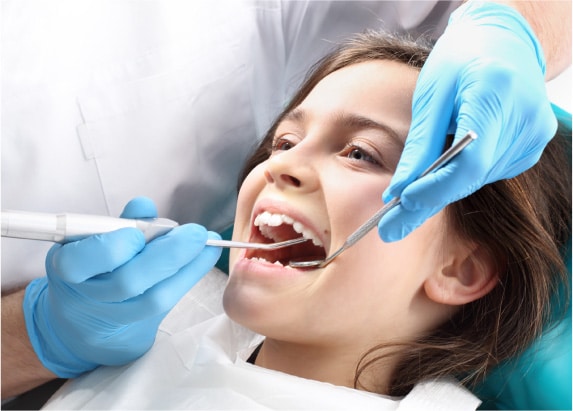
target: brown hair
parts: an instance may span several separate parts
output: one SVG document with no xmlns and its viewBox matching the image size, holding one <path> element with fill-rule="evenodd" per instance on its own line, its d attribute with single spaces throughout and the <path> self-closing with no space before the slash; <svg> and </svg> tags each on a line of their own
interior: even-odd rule
<svg viewBox="0 0 573 411">
<path fill-rule="evenodd" d="M 568 283 L 568 277 L 561 253 L 570 239 L 571 229 L 571 192 L 570 139 L 564 138 L 570 131 L 560 126 L 556 136 L 551 140 L 537 164 L 519 176 L 487 185 L 471 195 L 445 207 L 449 230 L 459 238 L 478 244 L 494 260 L 498 270 L 499 282 L 493 290 L 483 297 L 462 307 L 452 318 L 429 335 L 412 342 L 381 344 L 366 352 L 356 369 L 355 386 L 363 389 L 359 379 L 363 371 L 383 363 L 386 358 L 398 353 L 400 361 L 395 369 L 387 395 L 406 395 L 418 381 L 446 376 L 456 376 L 469 385 L 477 383 L 497 364 L 520 353 L 543 331 L 555 309 L 552 304 L 561 303 L 555 296 L 559 288 Z M 322 78 L 343 67 L 369 60 L 394 60 L 421 70 L 432 47 L 427 40 L 393 36 L 389 34 L 369 31 L 354 37 L 321 60 L 314 66 L 306 80 L 266 135 L 243 169 L 241 182 L 254 167 L 268 158 L 276 128 L 286 114 L 298 106 Z"/>
</svg>

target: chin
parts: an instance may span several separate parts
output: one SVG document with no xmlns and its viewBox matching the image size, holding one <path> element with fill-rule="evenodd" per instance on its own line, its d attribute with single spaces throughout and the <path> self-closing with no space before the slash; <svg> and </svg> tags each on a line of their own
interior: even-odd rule
<svg viewBox="0 0 573 411">
<path fill-rule="evenodd" d="M 264 309 L 264 304 L 254 303 L 261 300 L 252 294 L 256 294 L 247 286 L 243 284 L 239 284 L 231 277 L 226 286 L 223 296 L 223 307 L 226 314 L 234 321 L 248 328 L 252 328 L 252 323 L 257 322 L 256 319 L 264 316 L 263 313 L 269 311 Z"/>
<path fill-rule="evenodd" d="M 275 299 L 268 294 L 264 295 L 261 290 L 243 283 L 230 280 L 225 290 L 223 297 L 223 306 L 226 314 L 235 322 L 261 335 L 279 338 L 285 338 L 284 331 L 284 318 L 277 314 L 282 313 L 278 304 L 275 303 Z"/>
</svg>

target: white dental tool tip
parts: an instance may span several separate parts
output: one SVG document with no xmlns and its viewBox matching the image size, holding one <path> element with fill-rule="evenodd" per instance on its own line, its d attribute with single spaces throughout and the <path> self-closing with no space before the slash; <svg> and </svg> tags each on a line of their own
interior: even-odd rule
<svg viewBox="0 0 573 411">
<path fill-rule="evenodd" d="M 272 250 L 286 247 L 302 243 L 308 241 L 309 239 L 303 237 L 299 237 L 299 238 L 272 243 L 255 243 L 224 240 L 208 239 L 205 245 L 212 246 L 231 248 L 242 248 L 253 249 Z"/>
</svg>

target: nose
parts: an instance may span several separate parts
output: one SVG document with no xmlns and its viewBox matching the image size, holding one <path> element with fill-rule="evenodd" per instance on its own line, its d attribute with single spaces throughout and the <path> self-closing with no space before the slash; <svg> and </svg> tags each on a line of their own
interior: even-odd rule
<svg viewBox="0 0 573 411">
<path fill-rule="evenodd" d="M 300 191 L 314 191 L 318 186 L 318 177 L 315 166 L 316 158 L 304 154 L 304 150 L 301 143 L 287 151 L 280 152 L 274 155 L 268 160 L 264 174 L 267 183 L 276 185 L 279 189 L 284 190 L 294 189 Z"/>
</svg>

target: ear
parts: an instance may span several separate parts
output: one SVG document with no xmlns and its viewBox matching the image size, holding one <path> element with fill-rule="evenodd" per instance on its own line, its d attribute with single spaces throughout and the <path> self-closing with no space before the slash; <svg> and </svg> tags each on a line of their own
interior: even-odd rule
<svg viewBox="0 0 573 411">
<path fill-rule="evenodd" d="M 425 281 L 424 288 L 427 296 L 432 300 L 441 304 L 454 305 L 462 305 L 478 299 L 490 292 L 496 285 L 498 281 L 498 272 L 491 256 L 478 246 L 468 247 L 460 244 L 445 264 Z"/>
</svg>

